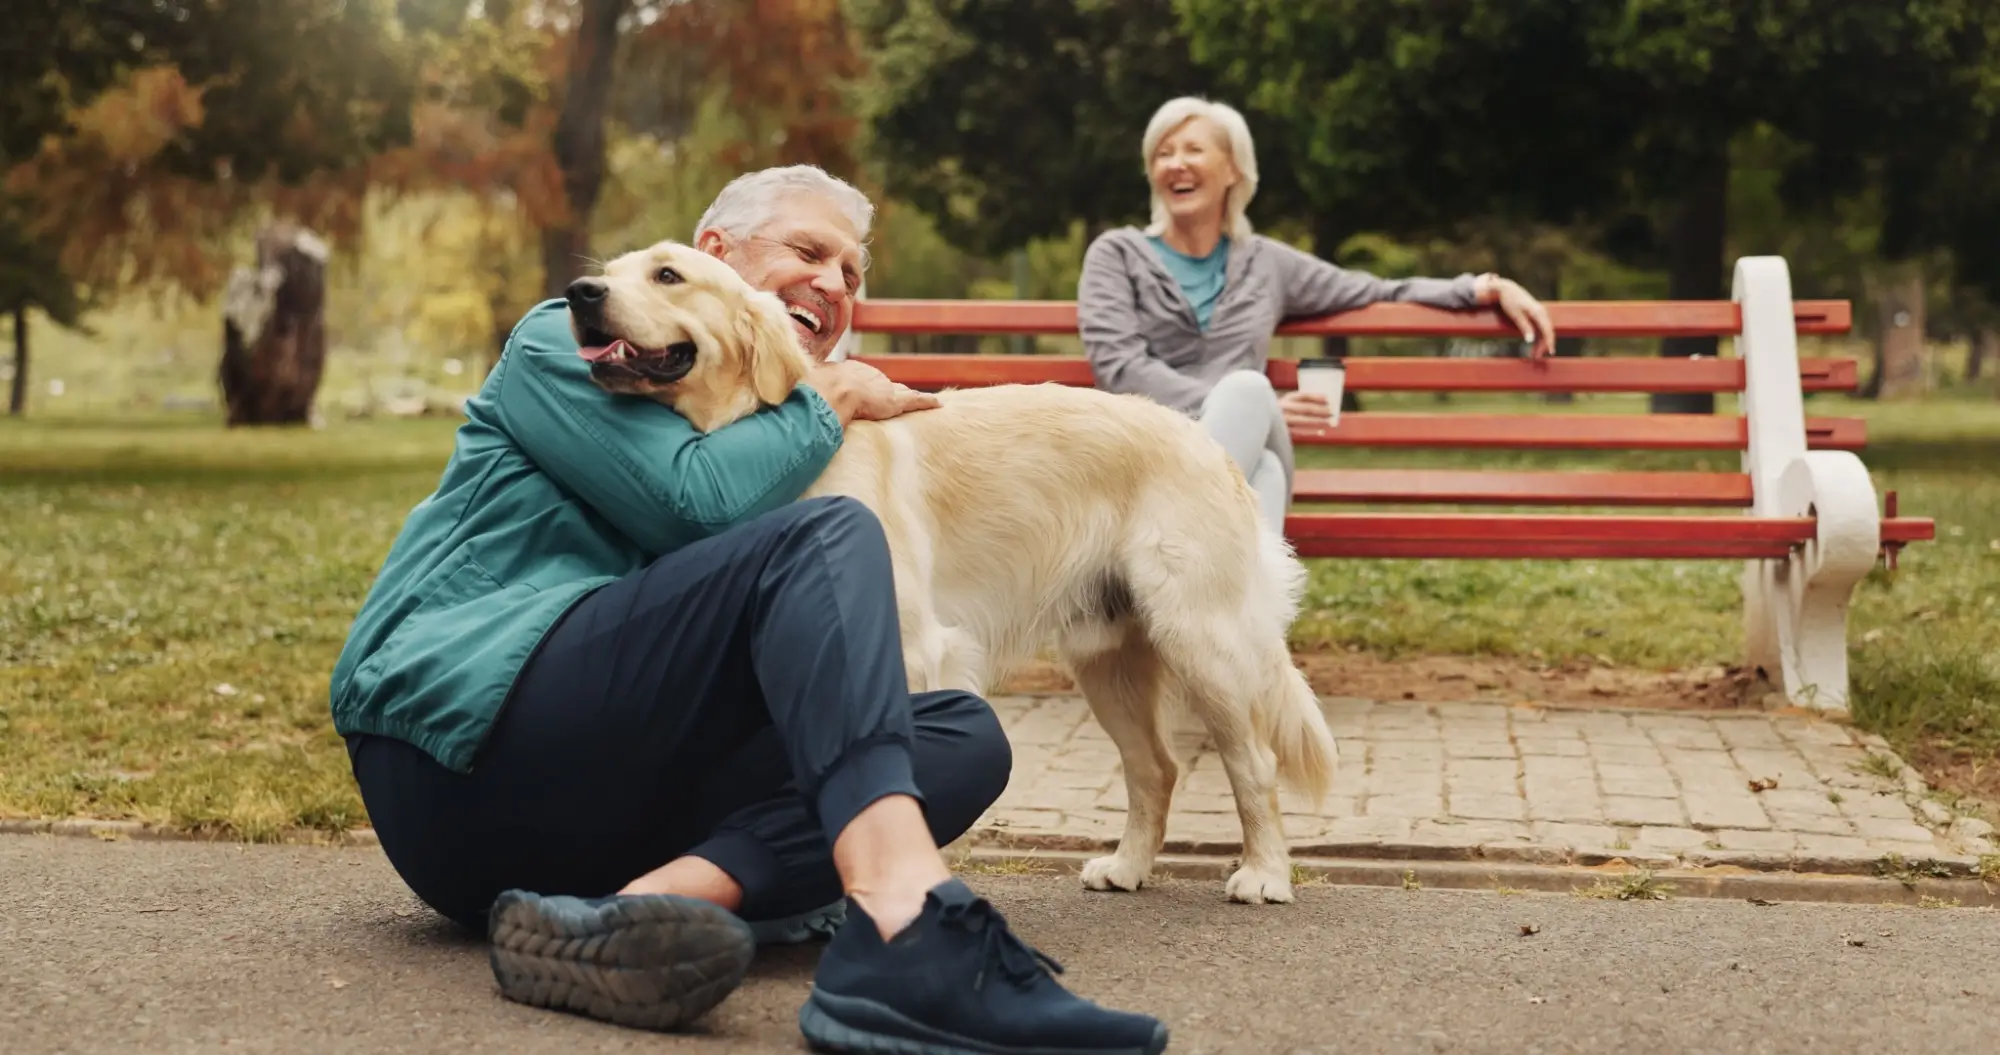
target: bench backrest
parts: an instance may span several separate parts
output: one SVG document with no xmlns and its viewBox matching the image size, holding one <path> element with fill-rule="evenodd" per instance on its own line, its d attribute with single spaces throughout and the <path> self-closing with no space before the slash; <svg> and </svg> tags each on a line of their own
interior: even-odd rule
<svg viewBox="0 0 2000 1055">
<path fill-rule="evenodd" d="M 1360 412 L 1343 414 L 1338 427 L 1294 429 L 1295 443 L 1316 446 L 1420 447 L 1533 449 L 1748 450 L 1753 424 L 1746 416 L 1461 414 Z M 1745 358 L 1638 358 L 1534 359 L 1347 358 L 1346 388 L 1353 391 L 1632 393 L 1638 392 L 1741 393 L 1751 387 Z M 1077 332 L 1076 304 L 1066 301 L 864 300 L 857 304 L 854 327 L 860 333 L 896 334 L 1073 335 Z M 1743 336 L 1747 306 L 1740 298 L 1729 301 L 1658 301 L 1552 302 L 1546 305 L 1558 334 L 1583 337 Z M 859 356 L 903 383 L 923 389 L 1048 382 L 1088 387 L 1095 382 L 1088 360 L 1074 355 L 925 355 Z M 1461 313 L 1397 302 L 1374 305 L 1328 317 L 1289 320 L 1278 335 L 1515 338 L 1519 335 L 1494 308 Z M 1786 282 L 1781 303 L 1766 308 L 1788 312 L 1791 334 L 1838 335 L 1852 329 L 1851 304 L 1838 300 L 1791 301 Z M 1772 351 L 1797 363 L 1794 393 L 1850 390 L 1859 384 L 1855 361 L 1844 359 L 1797 360 L 1795 345 Z M 1858 418 L 1816 418 L 1803 421 L 1803 441 L 1809 448 L 1857 450 L 1866 444 L 1865 422 Z M 1275 389 L 1296 388 L 1296 362 L 1273 358 L 1266 369 Z"/>
</svg>

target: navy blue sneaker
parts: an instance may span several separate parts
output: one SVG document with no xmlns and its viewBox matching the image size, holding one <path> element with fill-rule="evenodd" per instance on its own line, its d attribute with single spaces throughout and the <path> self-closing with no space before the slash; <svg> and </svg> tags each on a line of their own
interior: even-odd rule
<svg viewBox="0 0 2000 1055">
<path fill-rule="evenodd" d="M 1062 967 L 1015 936 L 997 909 L 954 878 L 932 889 L 918 918 L 886 943 L 863 908 L 850 903 L 848 924 L 837 933 L 822 955 L 812 992 L 799 1014 L 800 1028 L 814 1050 L 883 1055 L 1159 1055 L 1169 1043 L 1166 1024 L 1148 1016 L 1105 1009 L 1066 990 L 1050 975 Z"/>
<path fill-rule="evenodd" d="M 743 981 L 756 947 L 748 925 L 728 911 L 707 901 L 672 895 L 618 895 L 596 898 L 539 895 L 512 889 L 502 894 L 489 911 L 490 961 L 502 996 L 521 1003 L 580 1014 L 631 1027 L 659 1030 L 679 1029 L 713 1008 Z"/>
<path fill-rule="evenodd" d="M 842 898 L 833 902 L 799 913 L 771 919 L 753 919 L 747 921 L 757 945 L 795 945 L 829 941 L 844 923 L 847 913 L 847 900 Z"/>
</svg>

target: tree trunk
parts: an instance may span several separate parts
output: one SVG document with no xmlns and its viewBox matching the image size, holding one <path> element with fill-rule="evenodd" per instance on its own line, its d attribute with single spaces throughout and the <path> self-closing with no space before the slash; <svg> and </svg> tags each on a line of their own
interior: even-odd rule
<svg viewBox="0 0 2000 1055">
<path fill-rule="evenodd" d="M 567 214 L 562 224 L 543 231 L 544 295 L 550 297 L 561 296 L 566 286 L 583 272 L 589 252 L 589 224 L 602 188 L 606 165 L 605 117 L 614 74 L 619 22 L 630 0 L 584 0 L 578 36 L 568 64 L 562 106 L 553 135 L 553 151 L 563 178 Z"/>
<path fill-rule="evenodd" d="M 2000 330 L 1989 327 L 1980 327 L 1975 330 L 1972 338 L 1966 370 L 1965 379 L 1969 383 L 1978 381 L 1983 375 L 1985 366 L 1989 361 L 2000 361 Z"/>
<path fill-rule="evenodd" d="M 224 295 L 224 351 L 218 373 L 229 425 L 308 424 L 323 371 L 326 348 L 324 313 L 327 246 L 311 232 L 284 222 L 264 228 L 257 239 L 255 268 L 237 268 Z"/>
<path fill-rule="evenodd" d="M 1687 192 L 1674 207 L 1667 239 L 1669 254 L 1669 298 L 1677 300 L 1727 300 L 1724 284 L 1724 263 L 1728 184 L 1730 169 L 1727 151 L 1718 150 L 1703 159 Z M 1714 413 L 1715 401 L 1712 393 L 1656 393 L 1651 396 L 1651 410 L 1656 413 Z M 1667 357 L 1717 356 L 1718 342 L 1716 337 L 1664 338 L 1660 355 Z"/>
<path fill-rule="evenodd" d="M 505 350 L 506 344 L 512 333 L 517 320 L 506 318 L 496 312 L 493 316 L 494 320 L 487 354 L 481 365 L 481 385 L 498 364 Z"/>
<path fill-rule="evenodd" d="M 1314 216 L 1312 237 L 1315 255 L 1329 262 L 1334 262 L 1334 251 L 1340 242 L 1341 226 L 1327 213 L 1318 213 Z M 1342 336 L 1325 336 L 1320 339 L 1321 349 L 1320 353 L 1323 358 L 1343 360 L 1348 357 L 1350 349 L 1349 338 Z M 1340 409 L 1344 412 L 1357 412 L 1361 410 L 1361 403 L 1354 389 L 1343 386 Z"/>
<path fill-rule="evenodd" d="M 1538 295 L 1547 300 L 1561 299 L 1563 274 L 1560 264 L 1556 263 L 1547 268 L 1547 273 L 1533 276 L 1541 291 Z M 1560 358 L 1580 358 L 1584 355 L 1585 338 L 1559 335 L 1552 350 L 1553 356 Z M 1542 398 L 1545 403 L 1555 405 L 1574 404 L 1576 394 L 1569 392 L 1546 392 Z"/>
<path fill-rule="evenodd" d="M 1031 264 L 1025 248 L 1018 248 L 1009 253 L 1015 297 L 1021 300 L 1029 299 L 1032 276 Z M 1009 350 L 1011 354 L 1024 355 L 1033 353 L 1036 349 L 1037 339 L 1030 335 L 1012 335 L 1009 340 Z"/>
<path fill-rule="evenodd" d="M 27 305 L 16 306 L 13 313 L 14 331 L 14 372 L 11 385 L 9 408 L 9 415 L 17 417 L 25 415 L 29 367 L 29 333 L 27 315 Z"/>
<path fill-rule="evenodd" d="M 1922 265 L 1913 262 L 1893 267 L 1878 291 L 1878 379 L 1874 385 L 1879 399 L 1894 399 L 1920 395 L 1929 389 L 1924 352 L 1925 314 L 1925 286 Z"/>
</svg>

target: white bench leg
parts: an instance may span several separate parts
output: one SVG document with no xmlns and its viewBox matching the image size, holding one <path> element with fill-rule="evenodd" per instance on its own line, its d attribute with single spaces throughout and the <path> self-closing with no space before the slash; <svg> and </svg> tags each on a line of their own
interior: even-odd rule
<svg viewBox="0 0 2000 1055">
<path fill-rule="evenodd" d="M 1871 569 L 1879 549 L 1879 523 L 1873 486 L 1861 461 L 1849 452 L 1808 452 L 1804 431 L 1803 395 L 1798 370 L 1796 329 L 1787 265 L 1780 257 L 1747 257 L 1736 261 L 1733 294 L 1744 320 L 1736 351 L 1745 364 L 1744 410 L 1749 440 L 1743 461 L 1753 487 L 1752 515 L 1767 517 L 1816 516 L 1818 537 L 1782 561 L 1749 561 L 1742 576 L 1746 662 L 1795 705 L 1836 711 L 1848 708 L 1846 615 L 1853 588 Z"/>
<path fill-rule="evenodd" d="M 1861 460 L 1847 452 L 1814 451 L 1795 459 L 1780 478 L 1778 498 L 1786 516 L 1814 516 L 1817 523 L 1817 536 L 1783 561 L 1757 562 L 1746 585 L 1746 615 L 1760 621 L 1747 627 L 1756 650 L 1751 656 L 1774 686 L 1794 705 L 1829 711 L 1846 711 L 1849 706 L 1847 617 L 1853 590 L 1874 566 L 1880 546 L 1880 522 L 1873 485 Z"/>
</svg>

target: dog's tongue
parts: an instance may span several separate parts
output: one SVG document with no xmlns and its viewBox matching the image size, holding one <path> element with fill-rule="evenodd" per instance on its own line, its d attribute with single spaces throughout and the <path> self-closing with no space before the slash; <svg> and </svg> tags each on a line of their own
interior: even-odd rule
<svg viewBox="0 0 2000 1055">
<path fill-rule="evenodd" d="M 629 356 L 632 352 L 631 346 L 625 340 L 619 339 L 607 345 L 592 347 L 584 347 L 580 349 L 580 355 L 584 360 L 594 363 L 612 359 L 622 354 Z"/>
</svg>

